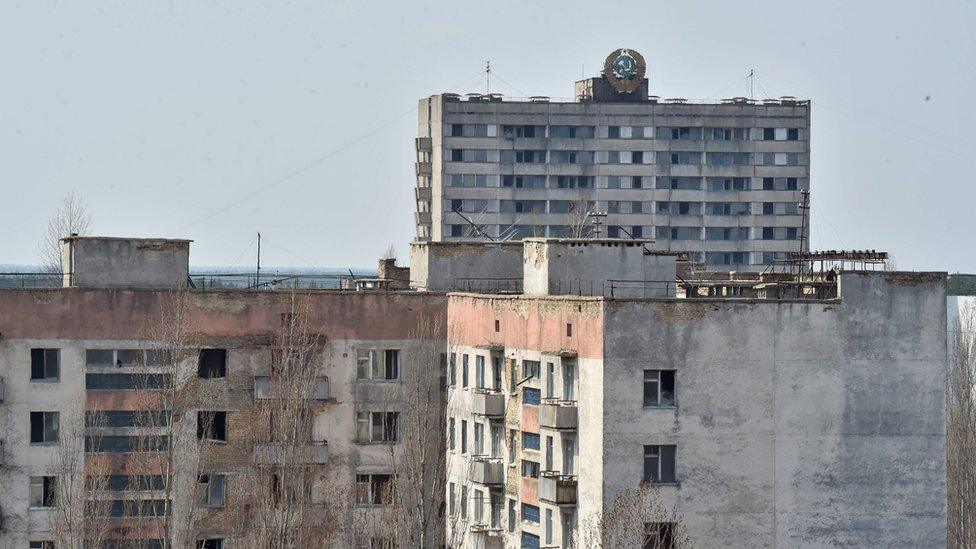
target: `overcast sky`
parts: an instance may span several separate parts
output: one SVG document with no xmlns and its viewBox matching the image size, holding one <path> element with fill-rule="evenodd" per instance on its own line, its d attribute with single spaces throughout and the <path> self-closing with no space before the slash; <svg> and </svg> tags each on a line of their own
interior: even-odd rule
<svg viewBox="0 0 976 549">
<path fill-rule="evenodd" d="M 605 56 L 616 47 L 635 48 L 646 57 L 652 93 L 663 97 L 718 98 L 746 94 L 746 73 L 756 69 L 756 97 L 791 95 L 812 100 L 812 247 L 890 250 L 899 268 L 976 272 L 971 236 L 976 230 L 976 108 L 976 5 L 971 2 L 730 2 L 726 1 L 542 2 L 342 2 L 53 2 L 3 0 L 0 13 L 0 263 L 34 263 L 46 220 L 67 192 L 79 192 L 93 214 L 97 235 L 192 237 L 192 265 L 253 265 L 255 231 L 264 233 L 263 264 L 283 266 L 369 266 L 393 242 L 403 258 L 413 234 L 413 142 L 418 98 L 445 91 L 484 91 L 484 62 L 490 58 L 495 76 L 491 89 L 510 95 L 568 97 L 581 73 L 596 75 Z"/>
</svg>

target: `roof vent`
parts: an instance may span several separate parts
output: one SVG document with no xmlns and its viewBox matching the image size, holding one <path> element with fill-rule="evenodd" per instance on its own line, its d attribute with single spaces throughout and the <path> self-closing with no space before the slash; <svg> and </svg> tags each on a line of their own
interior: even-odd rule
<svg viewBox="0 0 976 549">
<path fill-rule="evenodd" d="M 532 96 L 529 98 L 531 102 L 536 103 L 546 103 L 550 102 L 550 97 L 548 96 Z"/>
</svg>

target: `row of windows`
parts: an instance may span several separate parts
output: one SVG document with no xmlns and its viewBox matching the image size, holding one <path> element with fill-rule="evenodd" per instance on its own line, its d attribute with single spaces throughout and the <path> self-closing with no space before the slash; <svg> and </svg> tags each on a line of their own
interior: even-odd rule
<svg viewBox="0 0 976 549">
<path fill-rule="evenodd" d="M 552 214 L 597 211 L 601 209 L 610 214 L 654 213 L 676 215 L 702 215 L 703 211 L 707 215 L 729 216 L 748 215 L 800 215 L 800 204 L 796 202 L 712 202 L 672 201 L 623 201 L 619 200 L 601 201 L 539 200 L 508 200 L 452 199 L 445 202 L 445 211 L 465 213 L 519 213 Z"/>
<path fill-rule="evenodd" d="M 469 188 L 489 188 L 544 189 L 650 189 L 683 190 L 735 191 L 764 190 L 797 190 L 802 180 L 795 177 L 756 177 L 704 177 L 665 176 L 572 176 L 452 174 L 445 177 L 445 184 L 452 187 Z"/>
<path fill-rule="evenodd" d="M 798 240 L 800 233 L 797 227 L 671 227 L 606 225 L 602 234 L 609 238 L 644 238 L 660 240 L 727 241 L 764 240 L 768 241 L 787 240 Z M 501 231 L 506 231 L 506 235 L 514 238 L 549 237 L 570 237 L 574 235 L 572 227 L 564 225 L 506 225 L 502 226 L 484 225 L 480 227 L 488 234 L 496 236 Z M 447 235 L 453 238 L 473 238 L 477 236 L 468 225 L 447 225 Z M 691 260 L 699 262 L 707 255 L 721 252 L 691 252 Z M 763 254 L 768 252 L 755 252 L 756 256 L 755 263 L 770 263 Z M 783 256 L 774 259 L 787 259 Z"/>
<path fill-rule="evenodd" d="M 666 152 L 642 151 L 561 151 L 527 150 L 465 149 L 450 149 L 449 161 L 454 162 L 480 163 L 525 164 L 645 164 L 678 165 L 735 166 L 804 166 L 808 164 L 809 155 L 805 153 L 783 152 L 712 152 L 682 151 Z"/>
<path fill-rule="evenodd" d="M 627 139 L 713 140 L 724 141 L 757 140 L 795 141 L 800 139 L 800 129 L 768 127 L 755 128 L 729 127 L 669 127 L 638 126 L 550 125 L 501 125 L 501 136 L 508 139 L 517 138 L 590 139 L 594 138 Z M 445 135 L 452 137 L 498 137 L 500 126 L 493 124 L 472 124 L 450 124 L 445 127 Z"/>
</svg>

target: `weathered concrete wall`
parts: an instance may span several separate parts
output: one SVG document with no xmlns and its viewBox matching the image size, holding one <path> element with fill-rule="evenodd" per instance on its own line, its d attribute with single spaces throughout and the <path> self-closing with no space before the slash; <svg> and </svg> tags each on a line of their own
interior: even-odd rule
<svg viewBox="0 0 976 549">
<path fill-rule="evenodd" d="M 181 288 L 187 285 L 190 240 L 112 238 L 108 237 L 70 237 L 63 240 L 63 269 L 65 286 L 85 288 L 108 288 L 117 287 L 140 288 Z"/>
<path fill-rule="evenodd" d="M 642 477 L 642 445 L 677 444 L 677 485 L 660 488 L 665 504 L 676 504 L 697 547 L 816 547 L 840 545 L 862 547 L 937 547 L 946 545 L 946 497 L 944 387 L 946 347 L 946 290 L 944 273 L 842 273 L 839 302 L 766 302 L 755 300 L 636 301 L 609 303 L 606 321 L 603 424 L 605 504 L 620 490 L 634 488 Z M 677 408 L 642 408 L 641 378 L 643 369 L 676 369 Z"/>
<path fill-rule="evenodd" d="M 644 243 L 640 241 L 611 239 L 602 240 L 546 239 L 524 239 L 524 287 L 526 295 L 612 295 L 619 298 L 638 297 L 671 297 L 675 292 L 676 256 L 660 254 L 645 254 Z"/>
<path fill-rule="evenodd" d="M 422 290 L 433 291 L 455 291 L 459 290 L 482 291 L 493 291 L 492 286 L 509 286 L 496 289 L 516 291 L 522 277 L 522 242 L 487 243 L 415 242 L 411 244 L 411 265 L 410 269 L 411 287 Z"/>
<path fill-rule="evenodd" d="M 207 471 L 229 473 L 229 483 L 246 477 L 232 474 L 249 465 L 255 425 L 249 423 L 253 399 L 254 376 L 268 376 L 270 337 L 279 331 L 282 314 L 290 311 L 291 299 L 288 293 L 233 291 L 184 292 L 117 289 L 57 289 L 53 290 L 0 290 L 0 375 L 6 382 L 5 400 L 0 403 L 0 440 L 4 440 L 5 462 L 0 468 L 0 511 L 5 517 L 6 531 L 0 531 L 0 548 L 26 548 L 28 540 L 52 539 L 48 531 L 50 510 L 27 509 L 29 476 L 57 475 L 56 446 L 28 445 L 29 411 L 60 411 L 62 437 L 79 436 L 79 430 L 69 431 L 66 421 L 70 413 L 86 410 L 134 410 L 153 405 L 145 391 L 109 390 L 85 390 L 85 373 L 118 372 L 115 366 L 85 367 L 86 349 L 153 349 L 153 336 L 165 309 L 172 308 L 180 296 L 188 295 L 188 336 L 196 345 L 227 348 L 227 378 L 196 381 L 195 388 L 209 396 L 207 402 L 199 402 L 199 409 L 228 411 L 228 444 L 213 447 L 204 458 Z M 333 400 L 316 404 L 312 439 L 328 441 L 327 482 L 317 484 L 312 500 L 320 504 L 340 493 L 352 493 L 356 473 L 392 472 L 391 445 L 356 443 L 356 411 L 403 411 L 405 391 L 410 390 L 409 375 L 398 381 L 360 381 L 356 379 L 358 349 L 397 349 L 401 351 L 401 372 L 408 372 L 416 362 L 418 349 L 427 347 L 415 337 L 425 324 L 433 323 L 435 338 L 445 338 L 446 295 L 317 291 L 300 294 L 297 305 L 309 315 L 309 330 L 319 335 L 324 345 L 315 365 L 317 376 L 328 377 Z M 60 382 L 30 382 L 30 348 L 60 348 Z M 130 460 L 130 454 L 98 454 L 85 461 L 90 469 L 103 460 L 113 472 L 153 472 L 151 460 Z M 228 510 L 209 511 L 207 522 L 220 527 L 219 516 Z M 227 510 L 236 504 L 229 484 Z M 146 535 L 146 529 L 136 529 L 131 536 Z"/>
</svg>

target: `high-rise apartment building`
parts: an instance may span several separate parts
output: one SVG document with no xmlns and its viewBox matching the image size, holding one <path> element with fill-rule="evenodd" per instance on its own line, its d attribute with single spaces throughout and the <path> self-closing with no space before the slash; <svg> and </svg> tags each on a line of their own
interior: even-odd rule
<svg viewBox="0 0 976 549">
<path fill-rule="evenodd" d="M 709 103 L 649 96 L 643 60 L 634 50 L 617 50 L 608 57 L 602 76 L 577 82 L 575 98 L 568 101 L 542 97 L 511 100 L 498 94 L 439 94 L 420 100 L 416 171 L 416 238 L 421 241 L 484 240 L 581 236 L 652 239 L 654 249 L 689 253 L 691 258 L 713 270 L 754 270 L 807 247 L 808 211 L 803 193 L 810 188 L 810 103 L 790 97 L 756 100 L 739 97 Z"/>
<path fill-rule="evenodd" d="M 946 442 L 945 433 L 946 273 L 831 271 L 748 281 L 737 278 L 656 287 L 653 297 L 601 296 L 599 283 L 593 293 L 558 295 L 558 274 L 586 272 L 587 280 L 612 282 L 622 271 L 669 268 L 667 261 L 621 241 L 526 239 L 523 292 L 449 294 L 447 435 L 447 538 L 457 546 L 493 548 L 651 547 L 869 547 L 944 546 L 946 542 Z M 488 244 L 481 256 L 503 257 L 505 251 Z M 472 253 L 456 247 L 454 261 Z"/>
</svg>

